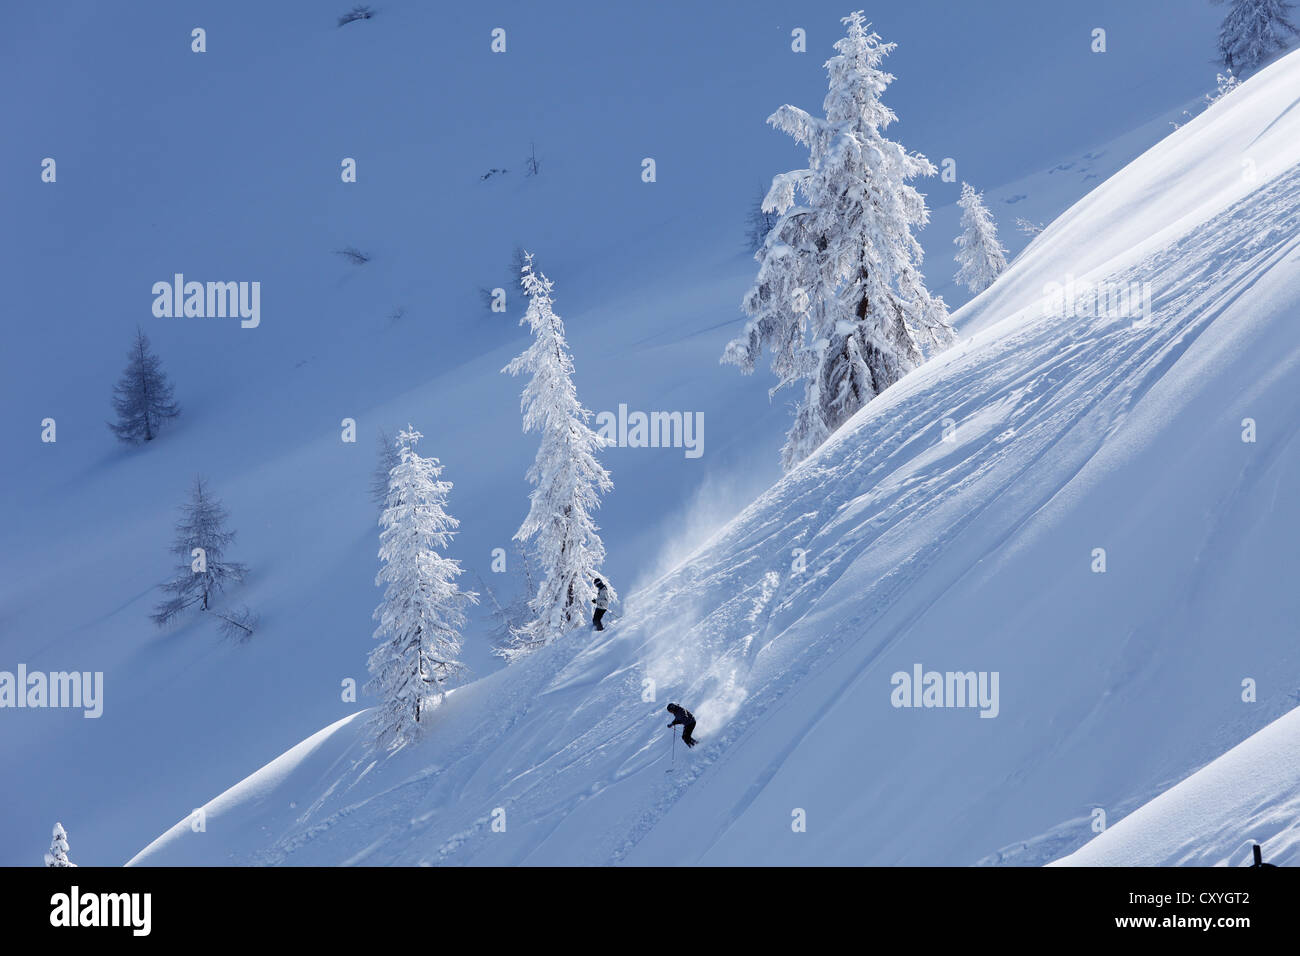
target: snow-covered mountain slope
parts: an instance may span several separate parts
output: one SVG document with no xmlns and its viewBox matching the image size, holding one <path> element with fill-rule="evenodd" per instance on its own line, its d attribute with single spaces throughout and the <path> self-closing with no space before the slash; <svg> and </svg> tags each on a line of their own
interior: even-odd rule
<svg viewBox="0 0 1300 956">
<path fill-rule="evenodd" d="M 999 238 L 1012 258 L 1024 250 L 1032 240 L 1017 225 L 1021 218 L 1040 227 L 1051 221 L 1170 133 L 1174 124 L 1187 121 L 1190 111 L 1200 112 L 1206 107 L 1201 97 L 1194 102 L 1176 108 L 1119 135 L 1055 159 L 1050 165 L 1014 180 L 982 191 L 988 206 L 997 221 Z M 929 286 L 951 305 L 965 304 L 971 297 L 967 289 L 957 283 L 948 266 L 953 254 L 951 243 L 943 245 L 936 241 L 938 237 L 956 236 L 960 231 L 961 210 L 955 202 L 947 202 L 932 210 L 931 224 L 923 231 L 928 255 L 925 265 Z"/>
<path fill-rule="evenodd" d="M 1293 636 L 1300 595 L 1292 585 L 1300 501 L 1288 492 L 1300 471 L 1300 219 L 1293 214 L 1300 197 L 1300 55 L 1279 62 L 1102 185 L 1029 246 L 1013 270 L 957 317 L 970 336 L 871 403 L 820 450 L 661 578 L 627 596 L 617 627 L 599 639 L 582 631 L 450 695 L 428 740 L 387 760 L 368 754 L 363 718 L 335 723 L 210 803 L 202 834 L 183 820 L 135 857 L 135 863 L 809 863 L 970 864 L 1018 841 L 1049 848 L 1051 856 L 1020 855 L 1016 862 L 1044 862 L 1087 841 L 1092 808 L 1118 813 L 1168 787 L 1297 704 L 1300 658 Z M 1149 316 L 1043 314 L 1044 287 L 1073 275 L 1150 287 Z M 985 707 L 895 707 L 895 676 L 916 669 L 987 675 Z M 699 718 L 699 749 L 671 751 L 663 704 L 680 700 Z M 1243 701 L 1244 681 L 1257 685 L 1257 701 Z M 1253 179 L 1231 177 L 1248 157 Z"/>
<path fill-rule="evenodd" d="M 1052 865 L 1097 866 L 1252 865 L 1254 842 L 1261 845 L 1263 861 L 1284 867 L 1300 864 L 1300 766 L 1294 757 L 1300 750 L 1300 709 L 1286 714 L 1158 797 L 1141 807 L 1073 853 Z"/>
<path fill-rule="evenodd" d="M 1131 164 L 1122 175 L 1107 179 L 1051 224 L 1051 231 L 1038 236 L 1032 245 L 1033 256 L 1022 256 L 1005 272 L 979 309 L 968 312 L 962 330 L 972 332 L 1041 306 L 1045 281 L 1063 283 L 1069 275 L 1080 281 L 1114 275 L 1141 258 L 1178 241 L 1192 229 L 1286 171 L 1295 157 L 1279 143 L 1294 132 L 1293 79 L 1285 68 L 1273 68 L 1253 77 L 1249 94 L 1239 99 L 1229 96 L 1212 105 L 1193 122 L 1173 132 Z M 1098 222 L 1107 224 L 1104 237 L 1095 232 Z"/>
<path fill-rule="evenodd" d="M 7 100 L 0 172 L 4 184 L 5 335 L 0 355 L 0 670 L 104 672 L 103 716 L 86 720 L 78 710 L 0 710 L 0 865 L 38 864 L 55 818 L 67 825 L 76 863 L 122 863 L 166 824 L 359 705 L 341 698 L 344 679 L 363 680 L 376 602 L 376 510 L 367 495 L 377 429 L 414 423 L 455 484 L 448 507 L 463 523 L 451 555 L 491 585 L 491 549 L 507 546 L 527 507 L 524 473 L 537 444 L 519 433 L 518 384 L 497 372 L 525 343 L 517 299 L 504 314 L 487 312 L 478 289 L 512 285 L 507 269 L 514 246 L 529 246 L 553 280 L 576 360 L 578 393 L 590 408 L 703 412 L 704 456 L 688 460 L 679 449 L 612 448 L 604 458 L 617 484 L 600 512 L 609 576 L 623 595 L 659 578 L 773 481 L 788 410 L 767 400 L 768 376 L 742 377 L 717 365 L 756 267 L 741 248 L 746 215 L 761 185 L 805 155 L 762 121 L 782 102 L 815 108 L 825 93 L 824 61 L 849 9 L 839 0 L 728 5 L 665 0 L 645 17 L 625 5 L 588 2 L 471 4 L 384 0 L 373 19 L 337 27 L 338 9 L 314 0 L 102 3 L 16 4 L 0 34 L 0 84 L 18 91 L 40 76 L 40 94 Z M 1200 5 L 1171 32 L 1162 5 L 1096 0 L 1085 19 L 1067 5 L 1001 0 L 995 9 L 930 0 L 869 10 L 884 37 L 899 41 L 889 99 L 906 146 L 958 162 L 957 174 L 1039 221 L 1057 215 L 1092 183 L 1055 167 L 1102 151 L 1101 170 L 1153 141 L 1149 121 L 1208 89 L 1216 10 Z M 197 471 L 228 508 L 249 579 L 232 598 L 261 613 L 261 629 L 248 645 L 226 646 L 203 619 L 160 634 L 147 618 L 170 571 L 173 517 Z M 103 425 L 135 326 L 144 327 L 175 385 L 183 416 L 148 448 L 121 449 Z M 222 320 L 155 318 L 151 285 L 180 272 L 197 281 L 261 281 L 262 323 L 252 331 Z M 927 180 L 926 277 L 948 297 L 958 182 Z M 477 675 L 493 675 L 486 600 L 466 635 L 465 657 Z M 1089 51 L 1093 12 L 1116 41 L 1104 56 Z M 508 53 L 490 53 L 491 29 L 508 29 Z M 360 267 L 335 254 L 350 245 L 372 256 Z M 340 182 L 342 158 L 357 159 L 357 183 Z M 358 443 L 340 441 L 342 418 L 357 420 Z M 807 29 L 807 54 L 790 50 L 793 27 Z M 645 156 L 658 160 L 658 181 L 640 181 Z M 57 443 L 39 441 L 44 418 L 57 420 Z M 207 52 L 190 52 L 195 27 L 207 30 Z M 57 160 L 57 182 L 40 180 L 43 158 Z M 521 175 L 533 143 L 542 172 Z"/>
</svg>

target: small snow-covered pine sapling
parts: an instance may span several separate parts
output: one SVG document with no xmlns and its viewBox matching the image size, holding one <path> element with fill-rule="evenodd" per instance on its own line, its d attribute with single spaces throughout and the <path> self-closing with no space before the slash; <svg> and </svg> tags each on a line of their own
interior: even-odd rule
<svg viewBox="0 0 1300 956">
<path fill-rule="evenodd" d="M 132 444 L 154 440 L 162 423 L 179 415 L 181 409 L 173 400 L 172 386 L 162 368 L 160 359 L 152 350 L 148 339 L 138 326 L 135 340 L 128 354 L 128 365 L 114 388 L 113 405 L 118 420 L 108 426 L 120 440 Z"/>
<path fill-rule="evenodd" d="M 1225 96 L 1236 90 L 1241 83 L 1230 68 L 1224 73 L 1216 73 L 1216 92 L 1212 94 L 1206 94 L 1205 99 L 1207 106 L 1213 105 Z"/>
<path fill-rule="evenodd" d="M 796 466 L 860 408 L 922 362 L 924 349 L 946 346 L 954 339 L 944 301 L 927 290 L 920 268 L 922 249 L 911 230 L 924 226 L 930 216 L 923 197 L 908 181 L 937 172 L 927 158 L 885 138 L 883 132 L 897 117 L 879 98 L 894 78 L 880 64 L 897 46 L 868 31 L 860 10 L 843 19 L 848 33 L 834 45 L 838 54 L 826 62 L 830 82 L 822 119 L 789 104 L 778 109 L 767 121 L 809 149 L 808 167 L 776 175 L 761 208 L 779 216 L 755 257 L 760 264 L 756 280 L 741 304 L 749 318 L 741 334 L 727 346 L 721 360 L 750 374 L 766 348 L 778 381 L 772 392 L 789 385 L 797 390 L 795 417 L 781 456 L 786 471 Z"/>
<path fill-rule="evenodd" d="M 963 211 L 960 222 L 962 232 L 954 241 L 958 248 L 955 259 L 959 266 L 955 279 L 976 294 L 986 290 L 1007 267 L 1006 251 L 998 240 L 996 225 L 980 194 L 968 183 L 963 183 L 958 205 Z"/>
<path fill-rule="evenodd" d="M 530 603 L 532 618 L 518 633 L 517 649 L 544 643 L 589 622 L 595 589 L 593 583 L 606 555 L 592 514 L 600 506 L 600 496 L 613 488 L 612 479 L 596 458 L 597 452 L 612 442 L 589 427 L 592 413 L 579 402 L 572 378 L 574 369 L 561 318 L 553 312 L 553 282 L 533 269 L 532 255 L 526 255 L 521 282 L 530 303 L 520 323 L 529 326 L 534 338 L 530 346 L 501 370 L 506 374 L 530 376 L 521 396 L 524 431 L 539 433 L 540 443 L 534 462 L 525 477 L 535 487 L 530 496 L 530 508 L 514 539 L 531 544 L 535 563 L 542 580 Z"/>
<path fill-rule="evenodd" d="M 394 440 L 400 461 L 391 473 L 388 496 L 380 522 L 380 567 L 375 584 L 384 588 L 383 598 L 373 614 L 379 624 L 373 635 L 378 644 L 368 656 L 369 679 L 365 691 L 381 699 L 372 716 L 376 745 L 391 750 L 417 739 L 424 727 L 426 714 L 466 669 L 459 659 L 466 607 L 477 602 L 476 593 L 461 590 L 456 580 L 463 571 L 458 562 L 443 556 L 459 523 L 445 511 L 452 484 L 439 478 L 444 468 L 437 458 L 423 458 L 414 450 L 422 435 L 408 425 Z"/>
<path fill-rule="evenodd" d="M 66 831 L 61 823 L 57 822 L 54 826 L 51 846 L 44 856 L 45 866 L 53 868 L 76 867 L 77 865 L 69 860 L 68 856 L 69 848 Z"/>
<path fill-rule="evenodd" d="M 1230 7 L 1221 25 L 1218 40 L 1218 52 L 1221 62 L 1232 72 L 1240 76 L 1266 63 L 1291 46 L 1300 35 L 1295 19 L 1295 5 L 1289 0 L 1229 0 Z"/>
<path fill-rule="evenodd" d="M 212 496 L 204 479 L 196 475 L 189 500 L 182 507 L 171 552 L 179 558 L 174 579 L 162 585 L 162 590 L 170 596 L 156 607 L 152 620 L 162 628 L 187 608 L 196 607 L 205 611 L 210 610 L 213 599 L 231 583 L 242 581 L 247 572 L 245 565 L 225 559 L 225 552 L 237 535 L 225 528 L 229 515 L 218 499 Z"/>
</svg>

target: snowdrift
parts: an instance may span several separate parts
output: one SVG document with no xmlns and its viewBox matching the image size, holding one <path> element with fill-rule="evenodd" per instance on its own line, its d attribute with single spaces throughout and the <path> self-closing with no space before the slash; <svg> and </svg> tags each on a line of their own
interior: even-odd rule
<svg viewBox="0 0 1300 956">
<path fill-rule="evenodd" d="M 956 316 L 966 339 L 876 399 L 822 449 L 661 578 L 628 597 L 608 635 L 575 632 L 518 664 L 449 694 L 427 741 L 387 759 L 369 753 L 363 714 L 328 728 L 208 804 L 203 833 L 182 820 L 134 857 L 133 864 L 893 864 L 1044 863 L 1085 843 L 1094 807 L 1118 818 L 1295 706 L 1300 657 L 1293 638 L 1300 597 L 1293 585 L 1300 419 L 1300 216 L 1300 54 L 1274 64 L 1095 190 L 1034 241 L 1006 275 Z M 899 677 L 919 670 L 989 677 L 997 706 L 900 707 Z M 1151 310 L 1140 315 L 1051 311 L 1047 289 L 1073 278 L 1147 290 Z M 663 705 L 675 699 L 696 713 L 700 748 L 673 751 Z M 1224 804 L 1216 844 L 1235 854 L 1260 828 Z M 1172 842 L 1132 840 L 1152 859 L 1190 861 Z M 1123 820 L 1078 857 L 1088 863 L 1124 839 Z M 1244 681 L 1257 684 L 1257 700 L 1243 701 Z"/>
<path fill-rule="evenodd" d="M 1252 865 L 1254 843 L 1261 844 L 1263 861 L 1286 867 L 1300 863 L 1300 765 L 1295 758 L 1300 749 L 1300 708 L 1273 722 L 1205 767 L 1129 815 L 1072 854 L 1051 865 L 1092 866 Z"/>
</svg>

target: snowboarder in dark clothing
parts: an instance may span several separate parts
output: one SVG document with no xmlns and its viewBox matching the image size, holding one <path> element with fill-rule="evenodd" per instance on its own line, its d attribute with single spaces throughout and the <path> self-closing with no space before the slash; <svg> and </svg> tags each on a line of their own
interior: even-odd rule
<svg viewBox="0 0 1300 956">
<path fill-rule="evenodd" d="M 675 703 L 668 703 L 666 710 L 674 715 L 674 720 L 667 726 L 670 728 L 679 724 L 683 725 L 682 738 L 683 742 L 689 747 L 695 746 L 699 742 L 691 736 L 696 725 L 696 721 L 692 714 L 684 708 Z"/>
<path fill-rule="evenodd" d="M 597 597 L 592 600 L 596 607 L 593 618 L 593 625 L 596 630 L 604 630 L 602 620 L 609 606 L 609 590 L 601 578 L 596 577 L 593 582 L 597 589 Z"/>
</svg>

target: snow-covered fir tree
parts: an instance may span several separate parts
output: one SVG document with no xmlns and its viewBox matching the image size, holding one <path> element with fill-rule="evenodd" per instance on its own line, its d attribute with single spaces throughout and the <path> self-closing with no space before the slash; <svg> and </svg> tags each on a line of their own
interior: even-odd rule
<svg viewBox="0 0 1300 956">
<path fill-rule="evenodd" d="M 45 866 L 55 868 L 74 867 L 77 865 L 68 859 L 69 846 L 66 832 L 61 823 L 56 822 L 53 829 L 51 847 L 44 857 Z"/>
<path fill-rule="evenodd" d="M 790 386 L 802 391 L 782 456 L 787 471 L 809 454 L 861 407 L 923 361 L 923 349 L 944 346 L 954 338 L 943 300 L 928 293 L 920 267 L 923 251 L 911 231 L 929 222 L 925 200 L 908 181 L 936 170 L 925 157 L 885 138 L 884 131 L 897 117 L 879 98 L 895 77 L 882 69 L 883 58 L 897 47 L 869 31 L 861 10 L 842 19 L 848 33 L 834 45 L 838 53 L 825 63 L 830 84 L 821 119 L 791 105 L 782 106 L 767 121 L 809 149 L 808 168 L 776 175 L 763 205 L 780 216 L 755 257 L 760 264 L 756 281 L 742 302 L 749 319 L 741 335 L 729 344 L 721 360 L 751 373 L 766 347 L 780 388 Z"/>
<path fill-rule="evenodd" d="M 1218 40 L 1218 50 L 1221 61 L 1233 73 L 1239 76 L 1267 62 L 1290 46 L 1300 34 L 1294 18 L 1294 4 L 1288 0 L 1229 0 L 1230 6 L 1220 29 Z"/>
<path fill-rule="evenodd" d="M 172 596 L 157 606 L 152 618 L 157 625 L 164 626 L 185 610 L 192 607 L 205 611 L 211 610 L 213 599 L 232 583 L 242 581 L 248 569 L 242 564 L 226 559 L 226 550 L 234 541 L 236 533 L 227 529 L 228 513 L 219 500 L 211 494 L 207 484 L 201 476 L 196 476 L 192 486 L 190 500 L 182 506 L 171 551 L 179 560 L 174 579 L 162 585 L 162 590 Z M 248 612 L 240 612 L 235 615 L 222 615 L 223 621 L 233 617 L 242 619 Z M 251 633 L 251 622 L 245 619 L 239 626 Z"/>
<path fill-rule="evenodd" d="M 997 238 L 996 225 L 980 194 L 968 183 L 963 183 L 959 205 L 963 211 L 960 222 L 962 233 L 954 241 L 958 248 L 955 259 L 959 266 L 955 279 L 976 295 L 988 288 L 1007 266 L 1006 251 Z"/>
<path fill-rule="evenodd" d="M 530 254 L 522 268 L 521 284 L 530 302 L 520 324 L 528 324 L 534 337 L 531 346 L 501 370 L 512 375 L 531 374 L 521 398 L 524 431 L 540 433 L 540 447 L 526 477 L 535 486 L 530 495 L 530 510 L 514 537 L 521 542 L 533 542 L 534 560 L 542 579 L 530 603 L 533 619 L 519 631 L 516 646 L 505 654 L 512 657 L 590 621 L 594 582 L 606 554 L 592 514 L 600 503 L 600 495 L 614 487 L 608 472 L 597 462 L 596 453 L 610 442 L 590 428 L 591 412 L 580 404 L 572 379 L 574 368 L 560 317 L 552 311 L 552 282 L 534 269 Z"/>
<path fill-rule="evenodd" d="M 373 636 L 379 643 L 369 655 L 367 692 L 381 698 L 373 717 L 378 747 L 397 748 L 418 738 L 428 711 L 436 705 L 445 691 L 466 669 L 459 658 L 466 606 L 477 602 L 476 593 L 461 590 L 456 581 L 463 571 L 458 562 L 441 554 L 449 545 L 459 522 L 445 511 L 452 484 L 439 478 L 444 468 L 438 459 L 421 457 L 414 449 L 423 435 L 408 425 L 395 439 L 399 462 L 392 470 L 385 507 L 379 521 L 381 527 L 379 556 L 383 564 L 375 583 L 384 588 L 383 598 L 373 614 L 379 624 Z"/>
<path fill-rule="evenodd" d="M 136 338 L 128 354 L 128 365 L 114 388 L 113 405 L 118 420 L 108 426 L 120 440 L 133 444 L 154 440 L 163 422 L 180 415 L 180 408 L 173 400 L 173 389 L 162 369 L 160 358 L 151 349 L 149 341 L 141 329 L 137 328 Z"/>
</svg>

